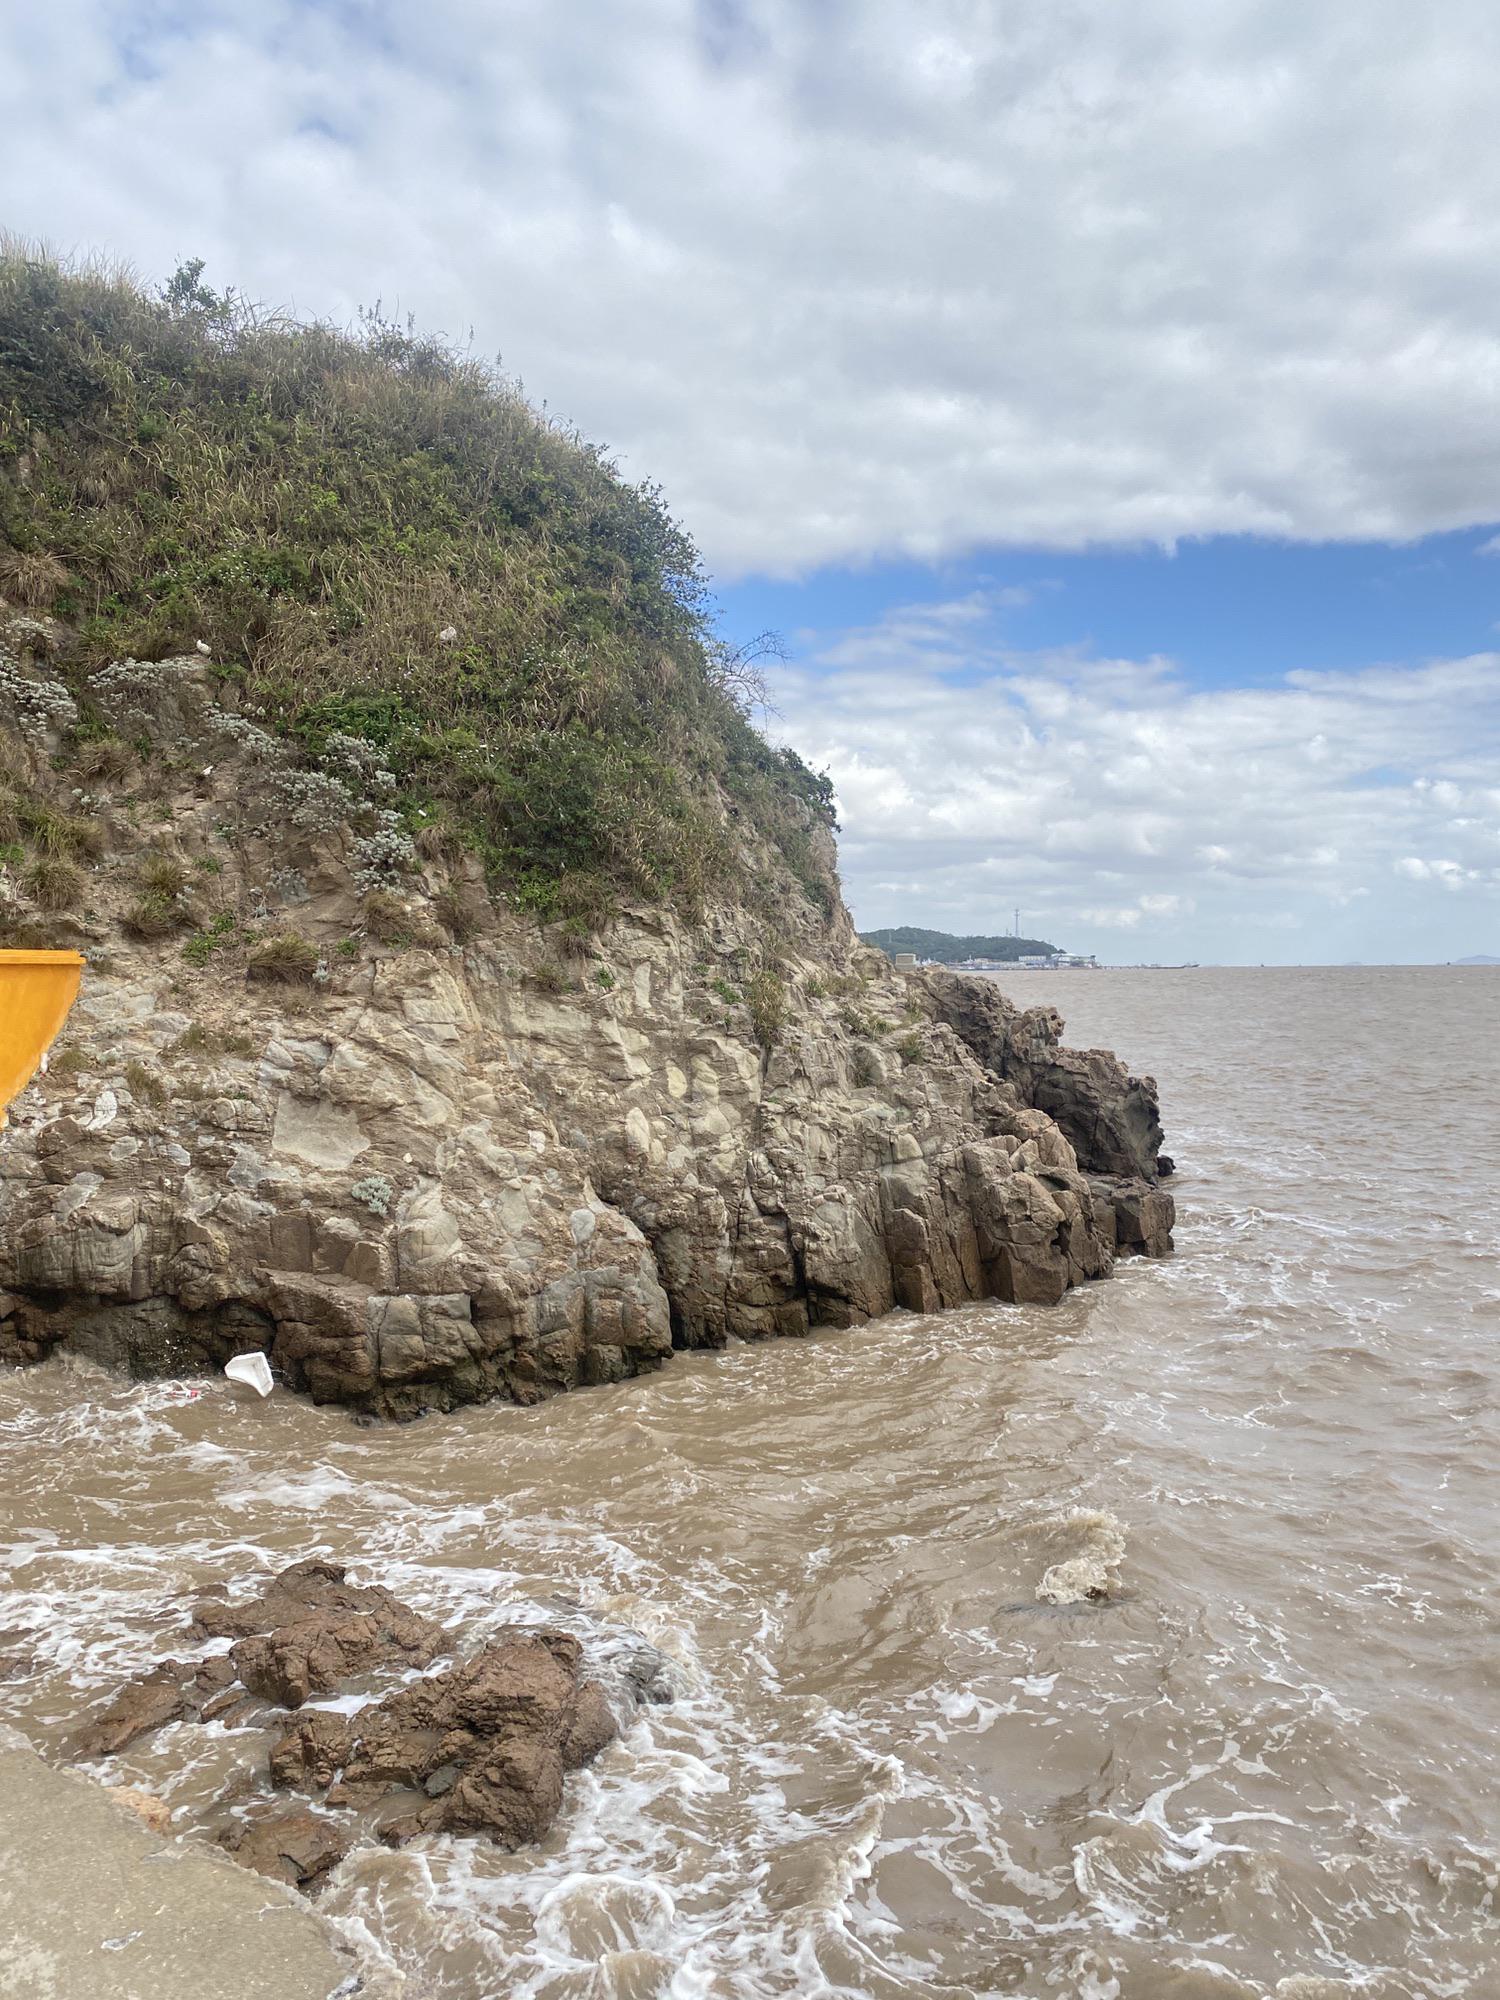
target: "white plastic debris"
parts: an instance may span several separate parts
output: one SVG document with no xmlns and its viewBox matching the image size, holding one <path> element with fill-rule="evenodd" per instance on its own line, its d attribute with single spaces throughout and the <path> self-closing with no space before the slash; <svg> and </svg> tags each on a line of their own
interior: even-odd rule
<svg viewBox="0 0 1500 2000">
<path fill-rule="evenodd" d="M 271 1369 L 264 1352 L 254 1352 L 234 1356 L 225 1364 L 224 1373 L 229 1380 L 254 1388 L 261 1397 L 270 1396 L 273 1385 Z"/>
<path fill-rule="evenodd" d="M 196 649 L 199 654 L 206 657 L 211 657 L 211 649 L 209 645 L 200 639 L 195 642 Z"/>
<path fill-rule="evenodd" d="M 438 634 L 439 642 L 446 645 L 451 645 L 457 641 L 459 635 L 456 626 L 447 625 Z"/>
</svg>

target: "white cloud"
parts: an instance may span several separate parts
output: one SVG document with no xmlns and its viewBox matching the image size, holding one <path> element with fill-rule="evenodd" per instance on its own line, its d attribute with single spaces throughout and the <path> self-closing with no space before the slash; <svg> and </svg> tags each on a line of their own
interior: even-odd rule
<svg viewBox="0 0 1500 2000">
<path fill-rule="evenodd" d="M 721 574 L 1003 542 L 1064 546 L 1242 530 L 1301 538 L 1402 537 L 1493 517 L 1493 391 L 1500 365 L 1500 152 L 1491 141 L 1500 13 L 1488 0 L 1333 0 L 1297 9 L 1250 0 L 1075 0 L 1073 5 L 997 8 L 964 0 L 597 0 L 312 7 L 295 0 L 122 8 L 107 0 L 7 7 L 0 28 L 0 153 L 12 226 L 127 255 L 157 276 L 191 253 L 264 300 L 344 317 L 376 297 L 503 355 L 538 396 L 625 452 L 632 472 L 661 478 Z"/>
<path fill-rule="evenodd" d="M 1102 660 L 1079 651 L 1016 654 L 968 597 L 958 618 L 940 608 L 898 609 L 866 631 L 843 631 L 776 676 L 781 728 L 814 762 L 832 769 L 844 817 L 843 861 L 851 902 L 862 928 L 913 920 L 964 933 L 1006 929 L 1018 904 L 1025 930 L 1075 949 L 1108 951 L 1127 932 L 1130 955 L 1254 960 L 1455 956 L 1497 948 L 1500 922 L 1500 656 L 1492 654 L 1356 672 L 1293 672 L 1267 686 L 1208 690 L 1186 687 L 1165 661 Z"/>
<path fill-rule="evenodd" d="M 1415 857 L 1404 857 L 1395 864 L 1397 872 L 1412 880 L 1436 882 L 1446 889 L 1455 892 L 1469 884 L 1482 882 L 1486 878 L 1480 869 L 1467 867 L 1452 858 L 1438 858 L 1427 860 Z"/>
</svg>

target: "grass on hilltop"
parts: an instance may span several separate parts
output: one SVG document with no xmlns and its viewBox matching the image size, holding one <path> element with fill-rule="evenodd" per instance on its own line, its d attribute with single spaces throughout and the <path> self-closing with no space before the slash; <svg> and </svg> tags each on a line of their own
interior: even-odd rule
<svg viewBox="0 0 1500 2000">
<path fill-rule="evenodd" d="M 739 883 L 745 847 L 735 823 L 771 841 L 812 900 L 832 909 L 835 887 L 815 859 L 814 830 L 833 821 L 830 785 L 790 752 L 771 748 L 747 720 L 741 664 L 711 633 L 696 551 L 652 487 L 625 483 L 599 449 L 532 409 L 514 386 L 474 356 L 371 312 L 351 331 L 265 313 L 202 284 L 202 264 L 186 264 L 159 296 L 119 273 L 64 266 L 23 246 L 0 243 L 0 594 L 63 619 L 77 636 L 65 665 L 84 689 L 89 669 L 125 655 L 151 659 L 204 646 L 253 711 L 316 762 L 334 732 L 367 738 L 399 777 L 405 816 L 446 819 L 524 903 L 542 915 L 597 915 L 622 893 L 696 906 Z"/>
</svg>

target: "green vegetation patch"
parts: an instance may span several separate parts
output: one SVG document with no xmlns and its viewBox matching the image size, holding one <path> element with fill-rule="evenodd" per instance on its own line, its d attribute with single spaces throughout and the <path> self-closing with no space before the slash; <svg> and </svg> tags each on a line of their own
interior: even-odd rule
<svg viewBox="0 0 1500 2000">
<path fill-rule="evenodd" d="M 374 748 L 407 834 L 446 822 L 538 918 L 595 926 L 622 895 L 672 901 L 688 911 L 740 881 L 745 829 L 770 843 L 814 907 L 831 914 L 838 896 L 822 830 L 834 824 L 831 783 L 751 727 L 745 662 L 712 636 L 698 556 L 653 487 L 626 483 L 599 449 L 531 408 L 512 384 L 475 356 L 371 312 L 351 332 L 264 313 L 204 285 L 201 264 L 186 265 L 159 297 L 97 269 L 70 270 L 14 247 L 0 250 L 0 571 L 24 603 L 54 612 L 80 635 L 60 666 L 86 694 L 87 674 L 113 660 L 206 652 L 245 710 L 315 764 L 345 756 L 351 739 Z M 101 777 L 123 776 L 130 751 L 117 745 L 89 754 Z"/>
</svg>

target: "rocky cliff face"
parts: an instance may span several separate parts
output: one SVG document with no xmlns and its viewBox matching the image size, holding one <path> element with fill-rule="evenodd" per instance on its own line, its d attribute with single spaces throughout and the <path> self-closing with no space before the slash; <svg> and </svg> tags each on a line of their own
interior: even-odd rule
<svg viewBox="0 0 1500 2000">
<path fill-rule="evenodd" d="M 12 620 L 0 669 L 0 723 L 11 795 L 75 857 L 79 906 L 50 911 L 46 871 L 0 870 L 5 941 L 78 942 L 91 958 L 82 997 L 47 1074 L 19 1101 L 0 1151 L 0 1355 L 27 1361 L 62 1343 L 144 1374 L 194 1368 L 262 1347 L 291 1387 L 396 1417 L 499 1394 L 522 1401 L 655 1368 L 676 1348 L 852 1324 L 900 1305 L 923 1312 L 981 1297 L 1051 1303 L 1081 1280 L 1106 1276 L 1119 1251 L 1169 1249 L 1173 1203 L 1156 1184 L 1160 1132 L 1154 1087 L 1105 1054 L 1063 1051 L 1055 1012 L 1017 1010 L 989 983 L 938 972 L 903 977 L 855 939 L 846 917 L 790 896 L 774 924 L 764 902 L 686 918 L 663 908 L 624 908 L 585 938 L 544 929 L 488 890 L 476 861 L 398 831 L 371 746 L 351 743 L 345 781 L 301 769 L 254 720 L 234 712 L 203 659 L 114 663 L 92 679 L 93 752 L 68 749 L 77 706 L 48 669 L 46 620 Z"/>
</svg>

